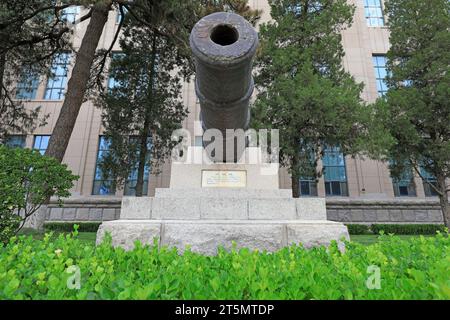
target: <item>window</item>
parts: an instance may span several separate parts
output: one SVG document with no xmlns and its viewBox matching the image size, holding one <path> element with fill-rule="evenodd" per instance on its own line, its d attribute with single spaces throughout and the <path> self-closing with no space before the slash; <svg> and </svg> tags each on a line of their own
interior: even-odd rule
<svg viewBox="0 0 450 320">
<path fill-rule="evenodd" d="M 138 171 L 137 167 L 132 170 L 132 171 L 125 184 L 124 191 L 124 195 L 131 196 L 137 195 L 136 194 L 136 187 Z M 147 195 L 148 193 L 148 184 L 149 178 L 150 168 L 147 164 L 149 161 L 150 155 L 150 151 L 148 151 L 146 157 L 146 164 L 144 168 L 144 176 L 143 191 L 143 195 Z M 148 150 L 152 149 L 151 148 L 151 140 L 152 139 L 148 138 L 147 145 Z M 132 137 L 129 139 L 136 139 L 136 137 Z M 139 153 L 136 155 L 139 156 Z"/>
<path fill-rule="evenodd" d="M 117 10 L 116 21 L 117 24 L 120 23 L 122 16 L 121 11 L 119 10 Z M 127 12 L 127 9 L 124 7 L 123 8 L 122 6 L 123 10 L 125 16 Z"/>
<path fill-rule="evenodd" d="M 307 13 L 311 14 L 312 13 L 317 13 L 321 11 L 323 6 L 322 5 L 320 2 L 321 1 L 310 1 L 308 4 L 308 6 Z M 288 12 L 293 12 L 296 17 L 298 17 L 302 15 L 302 5 L 300 4 L 295 4 L 297 5 L 292 5 L 288 6 L 287 11 Z"/>
<path fill-rule="evenodd" d="M 438 194 L 435 189 L 430 185 L 432 185 L 437 188 L 437 180 L 435 176 L 431 174 L 426 170 L 422 167 L 421 166 L 420 170 L 422 178 L 425 196 L 430 197 L 434 196 L 438 196 Z"/>
<path fill-rule="evenodd" d="M 299 192 L 301 196 L 318 196 L 317 189 L 317 182 L 313 175 L 311 171 L 311 174 L 306 173 L 300 177 L 299 182 Z M 311 148 L 311 149 L 305 146 L 301 148 L 300 161 L 304 169 L 307 167 L 313 168 L 313 166 L 315 171 L 316 159 L 316 154 L 315 150 Z"/>
<path fill-rule="evenodd" d="M 416 193 L 414 181 L 414 177 L 411 169 L 408 169 L 403 172 L 399 178 L 392 178 L 393 185 L 394 191 L 394 195 L 397 197 L 407 197 L 416 196 Z"/>
<path fill-rule="evenodd" d="M 377 89 L 379 96 L 384 96 L 386 93 L 388 89 L 387 84 L 385 80 L 387 75 L 386 66 L 386 56 L 382 55 L 374 55 L 373 58 L 373 62 L 374 68 L 377 87 Z"/>
<path fill-rule="evenodd" d="M 346 172 L 345 163 L 345 158 L 343 154 L 338 147 L 326 147 L 324 153 L 323 162 L 325 185 L 325 189 L 326 195 L 331 196 L 348 196 L 348 192 Z"/>
<path fill-rule="evenodd" d="M 36 98 L 36 94 L 39 86 L 39 75 L 35 73 L 31 72 L 23 72 L 20 77 L 20 81 L 17 83 L 16 92 L 16 99 L 20 99 L 31 100 Z"/>
<path fill-rule="evenodd" d="M 36 135 L 34 139 L 33 149 L 35 149 L 39 151 L 42 155 L 44 155 L 49 143 L 50 135 Z"/>
<path fill-rule="evenodd" d="M 119 81 L 115 80 L 113 76 L 111 74 L 111 70 L 108 79 L 108 89 L 112 89 L 119 86 Z M 121 52 L 113 52 L 111 55 L 111 62 L 116 61 L 125 55 Z"/>
<path fill-rule="evenodd" d="M 104 175 L 100 166 L 100 162 L 103 158 L 108 152 L 110 147 L 110 142 L 104 136 L 100 136 L 97 155 L 97 161 L 95 171 L 94 181 L 92 195 L 115 195 L 115 183 L 114 179 L 104 179 Z"/>
<path fill-rule="evenodd" d="M 64 98 L 65 91 L 67 82 L 68 72 L 68 66 L 70 57 L 69 53 L 61 53 L 55 57 L 52 66 L 51 70 L 52 76 L 48 80 L 46 89 L 44 99 L 49 100 L 60 100 Z"/>
<path fill-rule="evenodd" d="M 74 24 L 76 20 L 76 15 L 77 17 L 79 7 L 77 6 L 71 6 L 66 8 L 62 11 L 61 20 L 68 22 L 66 23 Z"/>
<path fill-rule="evenodd" d="M 367 25 L 371 27 L 375 27 L 384 26 L 384 19 L 382 7 L 381 0 L 364 0 L 365 18 L 366 16 Z"/>
<path fill-rule="evenodd" d="M 317 185 L 316 181 L 312 179 L 302 178 L 300 180 L 300 195 L 303 196 L 316 196 L 318 195 L 317 190 Z"/>
<path fill-rule="evenodd" d="M 25 135 L 11 135 L 6 138 L 5 144 L 7 147 L 16 148 L 23 148 L 25 147 L 26 137 Z"/>
</svg>

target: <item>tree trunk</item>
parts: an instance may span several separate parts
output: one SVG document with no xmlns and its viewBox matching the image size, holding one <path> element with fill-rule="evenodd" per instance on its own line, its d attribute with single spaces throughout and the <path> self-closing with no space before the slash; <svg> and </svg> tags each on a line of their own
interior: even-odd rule
<svg viewBox="0 0 450 320">
<path fill-rule="evenodd" d="M 0 102 L 2 101 L 3 97 L 3 87 L 4 79 L 3 81 L 4 76 L 6 61 L 6 53 L 4 53 L 0 55 Z"/>
<path fill-rule="evenodd" d="M 4 87 L 4 77 L 6 65 L 6 53 L 4 53 L 0 55 L 0 126 L 4 125 L 3 124 L 3 120 L 1 116 L 2 113 L 6 113 L 7 109 L 5 105 L 4 94 L 3 85 Z M 7 127 L 0 129 L 0 144 L 5 143 L 6 141 L 6 131 Z"/>
<path fill-rule="evenodd" d="M 296 172 L 298 172 L 298 168 L 300 160 L 298 154 L 295 154 L 292 159 L 291 162 L 291 170 L 292 168 L 291 178 L 292 190 L 293 198 L 299 198 L 300 196 L 300 181 L 299 183 L 300 178 Z M 299 145 L 296 140 L 295 144 L 299 146 Z M 298 146 L 297 149 L 299 148 Z"/>
<path fill-rule="evenodd" d="M 447 188 L 446 183 L 446 177 L 442 175 L 438 175 L 437 178 L 438 187 L 442 194 L 439 194 L 439 196 L 440 204 L 443 216 L 443 220 L 446 227 L 450 229 L 450 205 L 448 197 L 448 192 L 446 192 Z"/>
<path fill-rule="evenodd" d="M 291 176 L 292 186 L 292 190 L 293 198 L 299 198 L 300 196 L 300 189 L 299 178 L 293 175 Z"/>
<path fill-rule="evenodd" d="M 145 168 L 147 151 L 148 151 L 147 144 L 147 140 L 149 136 L 150 132 L 150 113 L 148 109 L 147 109 L 144 116 L 145 118 L 142 133 L 140 137 L 141 138 L 140 145 L 137 182 L 136 183 L 136 196 L 141 197 L 143 194 L 143 188 Z M 154 36 L 152 43 L 152 59 L 150 68 L 149 87 L 148 93 L 150 97 L 153 97 L 153 90 L 155 73 L 156 53 L 156 36 Z M 150 103 L 147 108 L 152 108 L 151 103 Z"/>
<path fill-rule="evenodd" d="M 80 109 L 85 95 L 96 50 L 105 25 L 107 21 L 111 4 L 102 1 L 95 5 L 92 10 L 92 14 L 80 47 L 77 56 L 71 77 L 68 83 L 67 92 L 59 116 L 52 134 L 45 154 L 54 158 L 62 162 L 67 147 Z"/>
<path fill-rule="evenodd" d="M 143 133 L 140 138 L 139 156 L 137 181 L 136 184 L 136 196 L 139 197 L 143 196 L 144 177 L 147 151 L 147 141 L 149 133 L 148 132 L 148 125 L 144 124 L 144 129 Z"/>
</svg>

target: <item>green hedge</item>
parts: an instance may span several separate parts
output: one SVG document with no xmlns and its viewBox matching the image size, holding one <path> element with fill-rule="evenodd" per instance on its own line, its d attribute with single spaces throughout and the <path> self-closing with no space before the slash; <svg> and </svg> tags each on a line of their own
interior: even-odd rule
<svg viewBox="0 0 450 320">
<path fill-rule="evenodd" d="M 97 232 L 98 229 L 101 223 L 102 222 L 50 222 L 46 222 L 44 225 L 44 229 L 47 231 L 66 232 L 70 232 L 74 230 L 74 225 L 76 224 L 79 226 L 78 229 L 79 232 Z"/>
<path fill-rule="evenodd" d="M 350 235 L 370 234 L 372 233 L 377 235 L 382 231 L 387 234 L 392 233 L 402 235 L 422 235 L 434 234 L 438 231 L 445 232 L 445 226 L 438 224 L 373 224 L 369 226 L 362 224 L 347 224 L 348 230 Z M 75 224 L 79 225 L 78 232 L 97 232 L 101 222 L 46 222 L 44 226 L 45 230 L 49 231 L 66 232 L 71 232 Z"/>
<path fill-rule="evenodd" d="M 246 249 L 227 251 L 219 250 L 218 255 L 211 257 L 195 254 L 188 250 L 181 256 L 176 250 L 136 244 L 136 249 L 127 252 L 122 249 L 112 247 L 110 238 L 97 247 L 77 240 L 76 236 L 60 234 L 56 239 L 48 234 L 42 240 L 34 240 L 30 237 L 13 238 L 7 246 L 0 249 L 0 300 L 9 299 L 313 299 L 450 299 L 450 280 L 448 276 L 450 261 L 450 239 L 447 234 L 439 234 L 434 237 L 418 237 L 404 241 L 398 237 L 383 235 L 376 244 L 367 247 L 356 243 L 346 243 L 345 253 L 340 252 L 334 242 L 329 248 L 321 247 L 306 250 L 298 246 L 292 246 L 271 254 L 255 252 Z M 373 284 L 374 267 L 380 267 L 381 289 L 369 289 L 366 283 Z M 80 275 L 80 288 L 69 285 Z"/>
<path fill-rule="evenodd" d="M 351 235 L 370 234 L 371 232 L 368 225 L 360 224 L 347 224 L 348 231 L 350 235 Z"/>
<path fill-rule="evenodd" d="M 429 235 L 436 234 L 436 231 L 445 232 L 446 228 L 444 224 L 374 224 L 370 225 L 358 224 L 346 224 L 350 235 L 370 234 L 374 234 L 378 235 L 382 231 L 386 234 L 409 235 Z"/>
<path fill-rule="evenodd" d="M 438 231 L 443 232 L 445 231 L 445 225 L 439 224 L 373 224 L 371 226 L 371 230 L 374 234 L 378 234 L 382 231 L 387 234 L 393 233 L 399 235 L 423 235 L 434 234 Z"/>
</svg>

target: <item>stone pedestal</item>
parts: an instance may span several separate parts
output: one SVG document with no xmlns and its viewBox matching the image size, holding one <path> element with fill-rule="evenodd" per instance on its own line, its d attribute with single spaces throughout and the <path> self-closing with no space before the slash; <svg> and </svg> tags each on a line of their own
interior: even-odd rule
<svg viewBox="0 0 450 320">
<path fill-rule="evenodd" d="M 155 238 L 161 246 L 177 247 L 182 253 L 188 245 L 192 251 L 204 254 L 215 255 L 219 246 L 230 249 L 234 241 L 238 248 L 245 247 L 251 249 L 265 250 L 272 252 L 292 244 L 301 244 L 307 248 L 322 245 L 328 245 L 333 240 L 348 239 L 347 229 L 343 224 L 324 220 L 285 220 L 275 219 L 269 220 L 217 219 L 203 219 L 189 220 L 185 219 L 175 220 L 155 220 L 116 220 L 103 223 L 98 231 L 97 243 L 101 242 L 107 232 L 111 233 L 113 245 L 122 247 L 128 250 L 133 249 L 136 239 L 145 244 L 152 244 Z"/>
<path fill-rule="evenodd" d="M 182 253 L 188 245 L 195 252 L 206 254 L 215 254 L 219 245 L 229 249 L 235 241 L 237 248 L 244 247 L 261 250 L 274 251 L 294 243 L 301 243 L 307 248 L 320 245 L 327 245 L 333 240 L 349 239 L 347 229 L 343 224 L 326 220 L 325 198 L 292 198 L 291 190 L 273 189 L 262 189 L 180 188 L 178 189 L 157 189 L 154 197 L 123 197 L 120 220 L 105 222 L 100 226 L 97 236 L 97 243 L 101 242 L 107 232 L 111 233 L 114 246 L 120 246 L 128 250 L 132 249 L 136 240 L 144 244 L 152 244 L 155 238 L 161 246 L 177 247 Z"/>
<path fill-rule="evenodd" d="M 308 248 L 319 245 L 327 245 L 333 240 L 349 239 L 347 229 L 342 223 L 327 221 L 325 198 L 292 198 L 292 190 L 278 188 L 278 165 L 262 165 L 257 163 L 261 156 L 259 148 L 248 148 L 238 163 L 211 163 L 206 159 L 202 148 L 189 148 L 185 162 L 172 164 L 170 188 L 156 189 L 155 197 L 123 197 L 122 202 L 120 219 L 102 223 L 97 233 L 97 243 L 101 242 L 107 232 L 111 233 L 114 246 L 120 246 L 126 249 L 132 249 L 136 240 L 144 244 L 152 244 L 155 238 L 161 246 L 177 247 L 182 253 L 188 245 L 193 251 L 206 254 L 215 254 L 219 246 L 230 248 L 235 241 L 237 248 L 244 247 L 261 250 L 274 251 L 294 243 L 301 243 Z M 227 184 L 234 185 L 243 185 L 239 188 L 219 187 Z M 221 174 L 225 177 L 223 181 L 215 181 Z M 203 157 L 204 162 L 197 161 Z"/>
</svg>

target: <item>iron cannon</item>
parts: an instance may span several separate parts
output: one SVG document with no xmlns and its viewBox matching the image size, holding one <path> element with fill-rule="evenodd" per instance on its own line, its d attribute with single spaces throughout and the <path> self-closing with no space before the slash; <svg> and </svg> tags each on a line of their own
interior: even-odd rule
<svg viewBox="0 0 450 320">
<path fill-rule="evenodd" d="M 235 141 L 235 137 L 226 136 L 226 129 L 237 129 L 248 130 L 250 119 L 249 103 L 254 89 L 254 83 L 252 75 L 252 62 L 258 43 L 258 35 L 252 25 L 242 17 L 236 14 L 227 12 L 217 12 L 204 17 L 196 23 L 190 35 L 190 46 L 192 50 L 196 69 L 195 91 L 199 101 L 201 110 L 200 115 L 203 130 L 214 129 L 220 130 L 223 136 L 223 160 L 213 156 L 215 161 L 232 162 L 240 158 L 245 147 L 240 147 L 234 142 L 234 151 L 231 158 L 226 156 L 227 139 Z M 211 141 L 204 141 L 202 145 L 206 148 Z"/>
</svg>

